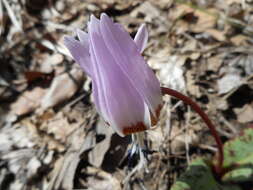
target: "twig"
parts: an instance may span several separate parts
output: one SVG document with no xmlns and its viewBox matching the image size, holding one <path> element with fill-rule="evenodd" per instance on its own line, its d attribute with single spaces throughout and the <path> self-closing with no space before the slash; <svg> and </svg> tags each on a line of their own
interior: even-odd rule
<svg viewBox="0 0 253 190">
<path fill-rule="evenodd" d="M 221 122 L 223 122 L 233 134 L 234 135 L 238 134 L 238 132 L 229 121 L 226 120 L 224 116 L 221 116 Z"/>
<path fill-rule="evenodd" d="M 203 144 L 199 144 L 198 147 L 200 147 L 200 148 L 214 152 L 214 153 L 217 152 L 217 148 L 215 148 L 211 146 Z"/>
</svg>

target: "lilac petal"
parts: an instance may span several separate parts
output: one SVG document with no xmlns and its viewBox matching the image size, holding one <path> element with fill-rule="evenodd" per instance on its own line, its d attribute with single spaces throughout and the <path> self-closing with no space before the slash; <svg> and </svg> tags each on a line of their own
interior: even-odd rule
<svg viewBox="0 0 253 190">
<path fill-rule="evenodd" d="M 145 24 L 142 24 L 138 30 L 136 35 L 135 36 L 134 40 L 140 52 L 141 54 L 145 48 L 147 44 L 148 38 L 148 32 Z"/>
<path fill-rule="evenodd" d="M 84 47 L 85 48 L 89 51 L 89 43 L 88 34 L 85 32 L 79 29 L 78 30 L 77 28 L 76 33 L 81 43 Z"/>
<path fill-rule="evenodd" d="M 109 121 L 108 112 L 105 95 L 104 93 L 105 89 L 104 90 L 103 80 L 101 76 L 101 71 L 99 67 L 99 63 L 97 62 L 95 54 L 94 49 L 91 38 L 91 34 L 94 33 L 98 34 L 100 29 L 99 28 L 99 20 L 97 19 L 92 15 L 91 16 L 90 21 L 88 24 L 90 47 L 90 57 L 93 64 L 94 69 L 93 70 L 93 78 L 92 82 L 93 88 L 93 95 L 95 103 L 95 105 L 100 115 L 102 115 L 106 122 L 108 122 Z"/>
<path fill-rule="evenodd" d="M 108 49 L 105 43 L 99 27 L 100 21 L 92 17 L 91 22 L 89 26 L 89 38 L 91 41 L 91 57 L 95 60 L 94 73 L 94 80 L 98 81 L 96 82 L 97 87 L 96 90 L 100 92 L 95 92 L 94 95 L 95 102 L 98 106 L 101 112 L 105 114 L 112 127 L 117 131 L 119 135 L 123 136 L 129 132 L 139 130 L 144 130 L 150 126 L 150 118 L 148 109 L 145 103 L 140 95 L 126 77 L 122 70 L 118 67 L 111 53 Z"/>
<path fill-rule="evenodd" d="M 157 116 L 157 110 L 162 101 L 161 96 L 162 98 L 159 82 L 153 72 L 148 66 L 141 55 L 139 50 L 137 46 L 127 32 L 119 29 L 106 14 L 102 14 L 101 19 L 101 23 L 100 27 L 102 36 L 108 49 L 110 53 L 114 59 L 114 61 L 135 89 L 137 91 L 147 104 L 151 111 L 154 116 Z"/>
<path fill-rule="evenodd" d="M 64 39 L 64 43 L 66 47 L 67 47 L 74 59 L 84 70 L 91 78 L 92 75 L 92 66 L 89 53 L 89 49 L 81 44 L 82 43 L 78 41 L 73 37 L 69 36 L 65 36 Z"/>
</svg>

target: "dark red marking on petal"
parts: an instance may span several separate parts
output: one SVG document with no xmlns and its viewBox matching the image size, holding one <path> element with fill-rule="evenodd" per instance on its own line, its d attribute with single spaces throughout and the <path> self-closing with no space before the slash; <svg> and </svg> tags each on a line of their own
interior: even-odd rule
<svg viewBox="0 0 253 190">
<path fill-rule="evenodd" d="M 123 134 L 126 135 L 127 135 L 138 132 L 144 131 L 148 128 L 142 123 L 144 122 L 139 122 L 135 125 L 131 126 L 123 127 Z"/>
</svg>

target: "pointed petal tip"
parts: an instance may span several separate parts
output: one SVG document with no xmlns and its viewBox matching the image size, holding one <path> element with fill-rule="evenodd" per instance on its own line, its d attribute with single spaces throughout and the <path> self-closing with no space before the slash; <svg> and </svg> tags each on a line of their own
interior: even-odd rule
<svg viewBox="0 0 253 190">
<path fill-rule="evenodd" d="M 95 18 L 96 18 L 92 13 L 90 16 L 90 20 L 94 19 Z"/>
<path fill-rule="evenodd" d="M 144 28 L 146 31 L 146 24 L 144 23 L 143 22 L 140 26 L 140 28 Z"/>
<path fill-rule="evenodd" d="M 113 21 L 106 13 L 102 13 L 100 18 L 102 23 L 106 23 L 110 22 L 113 23 Z"/>
<path fill-rule="evenodd" d="M 95 17 L 92 13 L 89 20 L 91 20 L 88 22 L 92 22 L 91 23 L 95 21 L 99 21 L 100 20 L 96 18 L 96 15 Z"/>
<path fill-rule="evenodd" d="M 92 32 L 98 31 L 99 26 L 100 24 L 100 20 L 93 15 L 91 15 L 90 18 L 90 20 L 88 24 L 88 32 L 90 33 L 94 33 Z"/>
<path fill-rule="evenodd" d="M 109 18 L 109 17 L 106 13 L 102 13 L 100 17 L 100 19 L 105 18 Z"/>
<path fill-rule="evenodd" d="M 75 32 L 78 37 L 79 41 L 85 46 L 88 48 L 89 44 L 88 43 L 88 34 L 82 30 L 80 29 L 76 29 Z"/>
<path fill-rule="evenodd" d="M 147 44 L 148 38 L 148 31 L 146 25 L 147 24 L 141 24 L 141 25 L 138 30 L 134 39 L 135 42 L 138 48 L 141 53 L 143 52 Z"/>
</svg>

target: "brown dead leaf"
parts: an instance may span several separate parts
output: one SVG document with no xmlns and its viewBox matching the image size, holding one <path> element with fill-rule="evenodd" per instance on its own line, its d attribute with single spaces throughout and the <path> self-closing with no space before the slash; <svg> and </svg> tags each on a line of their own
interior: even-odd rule
<svg viewBox="0 0 253 190">
<path fill-rule="evenodd" d="M 152 143 L 151 147 L 149 148 L 152 150 L 156 150 L 158 151 L 164 142 L 165 138 L 163 131 L 161 127 L 157 127 L 154 129 L 148 130 L 147 133 L 147 137 Z"/>
<path fill-rule="evenodd" d="M 103 171 L 102 170 L 91 167 L 88 167 L 86 172 L 84 173 L 88 174 L 87 184 L 91 189 L 100 190 L 121 190 L 120 182 L 110 174 Z"/>
<path fill-rule="evenodd" d="M 184 81 L 182 65 L 184 64 L 187 57 L 185 56 L 170 56 L 168 49 L 164 49 L 159 51 L 155 53 L 157 54 L 152 55 L 148 61 L 148 64 L 153 68 L 157 70 L 157 73 L 159 80 L 163 85 L 168 86 L 174 89 L 181 91 L 185 88 L 185 81 Z"/>
<path fill-rule="evenodd" d="M 189 144 L 196 144 L 199 140 L 198 135 L 197 137 L 196 131 L 192 129 L 190 125 L 185 127 L 189 128 L 188 129 L 186 133 L 181 127 L 174 125 L 173 126 L 171 129 L 171 138 L 172 142 L 171 146 L 173 154 L 174 153 L 179 152 L 183 150 L 185 150 L 186 143 Z"/>
<path fill-rule="evenodd" d="M 93 148 L 95 144 L 95 142 L 94 133 L 90 132 L 92 133 L 85 134 L 81 127 L 72 133 L 68 143 L 69 145 L 67 152 L 57 160 L 53 171 L 52 172 L 53 177 L 51 179 L 49 185 L 48 190 L 63 189 L 73 189 L 74 187 L 74 179 L 78 165 L 81 159 L 82 159 L 81 154 L 82 154 L 89 149 Z"/>
<path fill-rule="evenodd" d="M 178 4 L 174 10 L 173 9 L 171 13 L 169 13 L 171 19 L 176 20 L 180 18 L 188 25 L 187 27 L 190 31 L 198 33 L 202 32 L 206 32 L 207 29 L 210 29 L 215 28 L 215 27 L 217 20 L 216 16 L 217 12 L 215 9 L 206 9 L 205 11 L 201 11 L 196 9 L 194 9 L 186 5 L 180 4 Z M 180 27 L 181 24 L 176 25 L 180 28 L 181 26 Z M 186 29 L 186 26 L 182 27 Z"/>
<path fill-rule="evenodd" d="M 31 112 L 33 111 L 40 106 L 40 101 L 47 91 L 48 90 L 39 87 L 35 87 L 35 88 L 29 91 L 25 91 L 17 100 L 16 102 L 11 105 L 11 112 L 20 116 Z"/>
<path fill-rule="evenodd" d="M 65 73 L 54 78 L 54 79 L 49 90 L 46 95 L 45 95 L 41 101 L 41 107 L 45 110 L 50 107 L 57 105 L 62 102 L 67 100 L 73 96 L 75 94 L 79 87 L 83 79 L 83 73 L 81 69 L 77 69 L 75 68 L 71 70 L 69 74 Z"/>
<path fill-rule="evenodd" d="M 62 143 L 65 143 L 68 137 L 78 126 L 79 125 L 74 124 L 70 124 L 66 116 L 64 116 L 62 112 L 59 112 L 56 116 L 51 119 L 47 120 L 47 122 L 44 122 L 40 127 L 40 129 L 47 132 L 47 134 L 50 134 L 54 136 L 54 138 Z"/>
<path fill-rule="evenodd" d="M 149 23 L 153 21 L 154 19 L 159 17 L 160 15 L 159 9 L 157 8 L 151 3 L 147 1 L 145 2 L 131 12 L 131 16 L 135 18 L 139 16 L 137 15 L 141 13 L 145 15 L 146 15 L 144 19 L 144 21 Z"/>
<path fill-rule="evenodd" d="M 197 33 L 200 32 L 206 32 L 207 28 L 208 29 L 216 28 L 215 27 L 217 20 L 217 19 L 214 15 L 216 14 L 216 10 L 212 9 L 206 9 L 205 11 L 214 14 L 212 15 L 208 14 L 204 12 L 196 10 L 195 13 L 195 14 L 198 18 L 198 19 L 197 23 L 192 26 L 191 30 Z"/>
<path fill-rule="evenodd" d="M 206 33 L 210 34 L 213 38 L 219 41 L 225 41 L 226 40 L 226 36 L 224 35 L 226 35 L 224 31 L 217 30 L 217 29 L 210 28 L 206 30 Z"/>
<path fill-rule="evenodd" d="M 245 35 L 239 34 L 234 36 L 230 39 L 231 41 L 231 42 L 237 46 L 244 45 L 245 45 L 247 38 Z"/>
<path fill-rule="evenodd" d="M 49 57 L 45 60 L 46 62 L 47 63 L 53 66 L 61 64 L 63 62 L 64 58 L 62 54 L 57 53 Z"/>
<path fill-rule="evenodd" d="M 227 74 L 224 76 L 219 80 L 218 81 L 218 86 L 219 92 L 217 93 L 222 94 L 223 94 L 228 92 L 235 88 L 240 86 L 243 82 L 241 77 L 239 75 L 235 74 Z"/>
<path fill-rule="evenodd" d="M 139 15 L 142 15 L 143 17 L 142 23 L 143 21 L 150 24 L 151 22 L 155 29 L 156 30 L 151 30 L 150 33 L 150 35 L 158 34 L 163 32 L 167 32 L 169 27 L 168 26 L 168 22 L 166 18 L 162 16 L 160 10 L 151 2 L 153 1 L 144 1 L 144 2 L 139 5 L 141 6 L 136 7 L 130 14 L 131 17 L 137 19 L 138 19 Z"/>
<path fill-rule="evenodd" d="M 196 76 L 196 75 L 194 71 L 189 71 L 187 72 L 186 73 L 186 81 L 187 81 L 186 83 L 187 89 L 191 95 L 192 95 L 197 98 L 199 98 L 201 95 L 200 88 L 199 86 L 195 84 L 196 78 L 195 80 Z"/>
<path fill-rule="evenodd" d="M 241 4 L 243 2 L 237 3 L 239 2 L 231 2 L 233 3 L 229 4 L 229 6 L 227 10 L 227 14 L 230 18 L 231 17 L 239 19 L 243 19 L 243 14 L 244 14 Z"/>
<path fill-rule="evenodd" d="M 96 144 L 96 145 L 89 153 L 89 161 L 93 166 L 100 167 L 104 159 L 104 156 L 108 150 L 110 146 L 111 140 L 111 138 L 114 132 L 111 127 L 109 127 L 101 120 L 95 125 L 97 126 L 96 130 L 98 135 L 101 135 L 105 137 L 105 139 L 101 141 L 102 142 Z"/>
<path fill-rule="evenodd" d="M 222 65 L 223 60 L 222 59 L 221 55 L 217 54 L 219 55 L 215 55 L 213 56 L 208 58 L 207 61 L 208 61 L 207 66 L 207 70 L 212 71 L 215 73 L 217 73 Z"/>
<path fill-rule="evenodd" d="M 194 10 L 188 6 L 181 4 L 177 4 L 175 8 L 171 10 L 168 14 L 169 14 L 169 18 L 173 20 L 179 19 L 180 18 L 184 16 L 184 15 L 191 14 L 195 11 Z"/>
<path fill-rule="evenodd" d="M 253 120 L 253 110 L 252 105 L 248 104 L 247 104 L 241 108 L 235 108 L 234 110 L 236 113 L 238 118 L 237 118 L 240 123 L 245 123 L 252 122 Z"/>
</svg>

